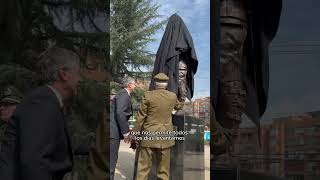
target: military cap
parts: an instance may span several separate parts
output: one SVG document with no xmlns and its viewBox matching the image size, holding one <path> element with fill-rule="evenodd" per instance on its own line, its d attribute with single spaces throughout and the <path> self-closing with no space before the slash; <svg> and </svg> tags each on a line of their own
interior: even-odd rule
<svg viewBox="0 0 320 180">
<path fill-rule="evenodd" d="M 0 102 L 0 104 L 6 103 L 13 104 L 17 104 L 21 102 L 23 98 L 23 96 L 21 92 L 16 88 L 12 86 L 9 86 L 5 88 L 2 95 Z"/>
<path fill-rule="evenodd" d="M 154 76 L 155 81 L 163 81 L 161 82 L 165 81 L 168 81 L 169 79 L 169 77 L 163 73 L 160 73 Z"/>
<path fill-rule="evenodd" d="M 115 89 L 112 89 L 110 94 L 112 95 L 116 95 L 117 94 Z"/>
</svg>

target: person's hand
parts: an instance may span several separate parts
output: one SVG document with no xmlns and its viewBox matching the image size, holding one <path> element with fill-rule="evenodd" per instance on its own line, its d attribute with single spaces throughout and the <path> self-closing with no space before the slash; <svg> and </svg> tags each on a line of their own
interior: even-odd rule
<svg viewBox="0 0 320 180">
<path fill-rule="evenodd" d="M 138 144 L 137 143 L 135 140 L 131 140 L 130 146 L 131 150 L 132 148 L 134 152 L 136 149 Z"/>
<path fill-rule="evenodd" d="M 123 134 L 124 138 L 124 142 L 126 143 L 130 143 L 131 140 L 129 136 L 130 132 L 129 132 L 125 134 Z"/>
<path fill-rule="evenodd" d="M 136 150 L 139 146 L 139 141 L 133 140 L 131 142 L 130 148 L 133 149 L 134 153 Z"/>
</svg>

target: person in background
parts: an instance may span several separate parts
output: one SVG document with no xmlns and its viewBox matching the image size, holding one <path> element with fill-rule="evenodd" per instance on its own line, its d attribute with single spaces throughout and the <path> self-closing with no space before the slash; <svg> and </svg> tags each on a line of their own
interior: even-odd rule
<svg viewBox="0 0 320 180">
<path fill-rule="evenodd" d="M 66 173 L 72 169 L 73 163 L 73 158 L 71 144 L 66 128 L 66 124 L 62 110 L 66 101 L 67 101 L 75 95 L 77 86 L 81 78 L 80 73 L 80 58 L 75 52 L 65 49 L 57 47 L 52 47 L 41 54 L 38 61 L 40 76 L 46 85 L 37 88 L 31 92 L 17 108 L 12 117 L 5 132 L 3 144 L 0 156 L 0 179 L 11 180 L 62 180 Z"/>
<path fill-rule="evenodd" d="M 6 87 L 1 98 L 0 103 L 0 152 L 1 150 L 1 146 L 4 133 L 8 123 L 10 119 L 18 104 L 22 101 L 23 97 L 22 93 L 19 90 L 12 86 L 7 86 L 9 87 Z"/>
<path fill-rule="evenodd" d="M 129 125 L 128 121 L 132 114 L 131 94 L 136 87 L 136 80 L 130 77 L 126 77 L 124 84 L 124 88 L 118 92 L 114 99 L 113 104 L 114 102 L 114 112 L 109 113 L 113 116 L 110 119 L 110 179 L 113 180 L 114 178 L 114 174 L 118 158 L 118 153 L 121 139 L 124 139 L 124 142 L 128 143 L 130 142 L 129 135 Z"/>
<path fill-rule="evenodd" d="M 110 93 L 110 100 L 114 100 L 114 99 L 116 95 L 117 94 L 115 89 L 112 89 Z"/>
</svg>

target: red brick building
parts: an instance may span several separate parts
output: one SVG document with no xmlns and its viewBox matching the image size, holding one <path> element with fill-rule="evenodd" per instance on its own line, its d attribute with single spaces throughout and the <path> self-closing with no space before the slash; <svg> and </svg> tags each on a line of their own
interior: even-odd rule
<svg viewBox="0 0 320 180">
<path fill-rule="evenodd" d="M 185 112 L 189 111 L 190 116 L 191 116 L 204 120 L 204 125 L 207 125 L 205 126 L 210 127 L 210 97 L 206 97 L 202 98 L 196 99 L 190 103 L 184 108 Z"/>
<path fill-rule="evenodd" d="M 209 117 L 210 115 L 210 97 L 204 97 L 206 98 L 195 99 L 192 104 L 193 108 L 193 116 L 199 118 L 204 119 Z"/>
<path fill-rule="evenodd" d="M 256 128 L 242 128 L 239 133 L 240 139 L 238 145 L 237 151 L 240 155 L 242 164 L 243 167 L 251 170 L 263 172 L 273 175 L 284 177 L 289 180 L 316 180 L 320 179 L 320 117 L 318 112 L 312 112 L 305 115 L 279 118 L 273 120 L 272 124 L 261 126 L 261 146 L 258 145 L 257 130 Z"/>
</svg>

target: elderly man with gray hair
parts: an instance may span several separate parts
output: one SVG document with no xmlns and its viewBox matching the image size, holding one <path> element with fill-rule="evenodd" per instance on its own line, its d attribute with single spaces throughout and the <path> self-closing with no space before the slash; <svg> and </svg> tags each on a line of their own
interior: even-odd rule
<svg viewBox="0 0 320 180">
<path fill-rule="evenodd" d="M 64 176 L 72 167 L 72 151 L 69 139 L 66 130 L 66 124 L 63 114 L 62 109 L 66 100 L 74 96 L 77 85 L 80 79 L 80 73 L 79 56 L 73 52 L 62 48 L 52 47 L 40 55 L 39 63 L 40 77 L 47 84 L 36 89 L 29 94 L 17 108 L 10 121 L 6 130 L 3 145 L 0 154 L 0 179 L 11 180 L 62 180 Z"/>
<path fill-rule="evenodd" d="M 123 89 L 117 93 L 112 104 L 113 102 L 114 112 L 109 113 L 114 116 L 110 118 L 110 179 L 113 180 L 114 178 L 114 174 L 118 157 L 118 153 L 120 144 L 120 140 L 124 139 L 124 142 L 128 143 L 130 142 L 129 135 L 129 126 L 128 121 L 132 114 L 131 94 L 136 87 L 136 80 L 128 76 L 124 79 Z"/>
</svg>

